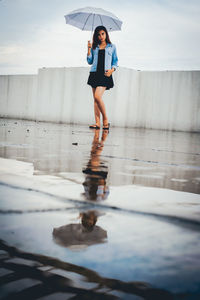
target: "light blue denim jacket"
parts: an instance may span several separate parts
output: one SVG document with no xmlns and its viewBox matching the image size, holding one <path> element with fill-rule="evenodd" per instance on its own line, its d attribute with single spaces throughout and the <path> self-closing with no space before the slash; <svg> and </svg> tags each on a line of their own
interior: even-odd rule
<svg viewBox="0 0 200 300">
<path fill-rule="evenodd" d="M 115 69 L 118 67 L 118 59 L 117 55 L 116 46 L 113 44 L 108 43 L 106 46 L 105 51 L 105 70 L 112 69 L 113 66 Z M 87 60 L 88 64 L 92 65 L 90 71 L 91 72 L 95 72 L 97 69 L 98 57 L 99 45 L 96 45 L 98 46 L 94 49 L 91 48 L 91 52 L 89 56 L 87 54 Z"/>
</svg>

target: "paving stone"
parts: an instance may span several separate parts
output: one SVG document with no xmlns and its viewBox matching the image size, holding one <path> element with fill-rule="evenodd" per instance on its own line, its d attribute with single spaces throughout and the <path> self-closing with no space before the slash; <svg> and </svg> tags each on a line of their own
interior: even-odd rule
<svg viewBox="0 0 200 300">
<path fill-rule="evenodd" d="M 5 261 L 7 263 L 12 263 L 16 264 L 29 266 L 32 267 L 42 266 L 43 265 L 38 262 L 26 259 L 20 258 L 14 257 L 16 258 L 12 258 Z"/>
<path fill-rule="evenodd" d="M 0 287 L 0 299 L 5 297 L 12 293 L 16 293 L 31 287 L 40 283 L 41 283 L 41 281 L 33 279 L 28 278 L 24 278 L 24 279 L 17 280 L 6 284 Z"/>
<path fill-rule="evenodd" d="M 5 268 L 0 268 L 0 277 L 2 277 L 9 274 L 13 273 L 13 271 Z"/>
<path fill-rule="evenodd" d="M 104 287 L 97 290 L 97 291 L 101 293 L 107 293 L 111 291 L 111 289 L 107 287 Z"/>
<path fill-rule="evenodd" d="M 72 272 L 66 271 L 67 270 L 57 269 L 53 269 L 49 272 L 51 273 L 59 275 L 66 278 L 70 279 L 70 276 Z"/>
<path fill-rule="evenodd" d="M 36 299 L 39 300 L 65 300 L 69 299 L 77 294 L 67 293 L 55 293 L 50 295 L 49 295 Z"/>
<path fill-rule="evenodd" d="M 0 250 L 0 260 L 7 258 L 9 258 L 9 254 L 5 251 L 4 250 Z"/>
<path fill-rule="evenodd" d="M 122 292 L 115 290 L 108 292 L 107 294 L 113 295 L 119 297 L 119 299 L 132 300 L 143 300 L 144 298 L 139 296 L 127 293 Z"/>
<path fill-rule="evenodd" d="M 79 274 L 60 269 L 52 269 L 50 272 L 54 274 L 56 274 L 67 278 L 71 280 L 72 282 L 72 286 L 77 288 L 88 289 L 92 289 L 98 287 L 98 284 L 92 282 L 88 282 L 84 280 L 87 279 L 83 276 Z"/>
<path fill-rule="evenodd" d="M 9 253 L 4 250 L 0 250 L 0 255 L 5 254 L 6 254 L 9 255 L 7 254 Z"/>
<path fill-rule="evenodd" d="M 44 266 L 37 268 L 42 271 L 47 271 L 53 268 L 52 266 Z"/>
</svg>

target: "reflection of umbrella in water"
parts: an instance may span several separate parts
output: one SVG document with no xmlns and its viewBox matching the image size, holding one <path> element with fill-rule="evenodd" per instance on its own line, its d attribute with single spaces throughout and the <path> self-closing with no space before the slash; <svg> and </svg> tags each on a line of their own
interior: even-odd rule
<svg viewBox="0 0 200 300">
<path fill-rule="evenodd" d="M 82 224 L 70 224 L 56 228 L 53 229 L 53 233 L 54 241 L 58 244 L 62 246 L 77 249 L 85 248 L 86 247 L 95 244 L 103 243 L 106 242 L 107 234 L 107 232 L 100 227 L 95 225 L 91 231 L 87 230 Z"/>
</svg>

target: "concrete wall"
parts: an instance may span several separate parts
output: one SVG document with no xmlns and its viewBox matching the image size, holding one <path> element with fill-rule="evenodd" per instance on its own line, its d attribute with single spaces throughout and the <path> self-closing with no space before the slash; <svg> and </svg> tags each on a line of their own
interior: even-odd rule
<svg viewBox="0 0 200 300">
<path fill-rule="evenodd" d="M 119 67 L 117 71 L 113 73 L 114 88 L 106 91 L 103 96 L 107 109 L 109 120 L 113 126 L 120 126 L 150 128 L 173 130 L 192 131 L 200 131 L 200 71 L 136 71 L 132 69 Z M 93 99 L 91 87 L 87 83 L 89 72 L 89 67 L 77 67 L 73 68 L 47 68 L 39 69 L 38 75 L 5 75 L 0 76 L 0 116 L 5 117 L 55 122 L 89 124 L 93 122 Z"/>
<path fill-rule="evenodd" d="M 34 119 L 35 117 L 36 106 L 37 84 L 37 75 L 4 75 L 0 77 L 0 117 L 10 117 L 24 119 Z"/>
</svg>

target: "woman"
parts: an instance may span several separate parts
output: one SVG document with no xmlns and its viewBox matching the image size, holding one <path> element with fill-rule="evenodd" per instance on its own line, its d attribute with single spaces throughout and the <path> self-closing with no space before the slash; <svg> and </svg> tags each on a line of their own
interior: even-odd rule
<svg viewBox="0 0 200 300">
<path fill-rule="evenodd" d="M 98 26 L 95 30 L 93 36 L 93 41 L 92 46 L 89 40 L 88 45 L 87 62 L 91 65 L 90 73 L 87 84 L 91 85 L 94 99 L 94 114 L 96 123 L 95 125 L 91 125 L 88 127 L 95 129 L 100 129 L 100 113 L 102 114 L 103 122 L 103 130 L 109 130 L 109 125 L 105 107 L 102 97 L 105 90 L 108 90 L 114 86 L 112 74 L 118 66 L 118 59 L 117 55 L 116 46 L 111 43 L 107 30 L 104 26 Z"/>
</svg>

